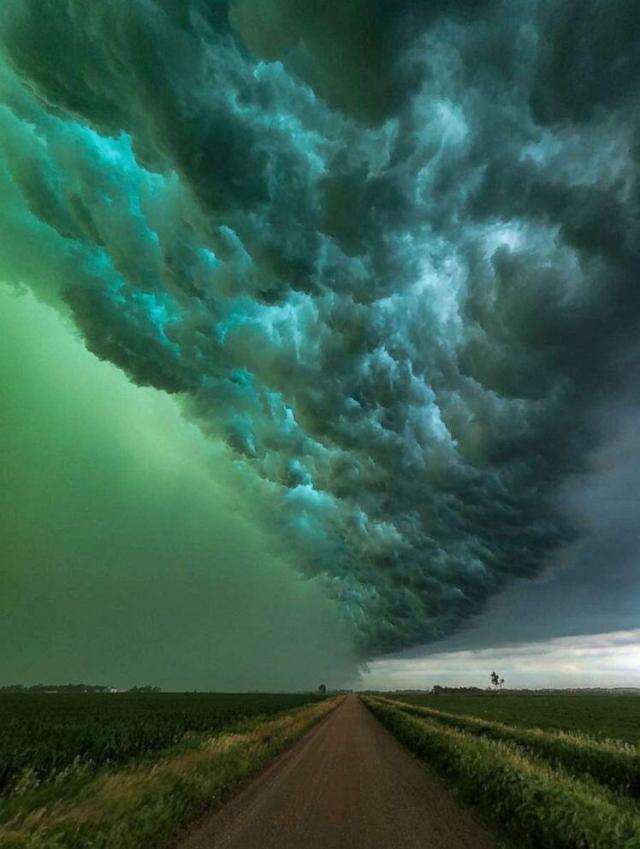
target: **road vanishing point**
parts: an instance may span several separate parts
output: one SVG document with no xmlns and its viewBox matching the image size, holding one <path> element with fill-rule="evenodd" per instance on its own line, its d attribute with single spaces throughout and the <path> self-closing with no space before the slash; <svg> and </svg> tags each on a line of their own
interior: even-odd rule
<svg viewBox="0 0 640 849">
<path fill-rule="evenodd" d="M 179 845 L 179 849 L 495 849 L 495 840 L 429 771 L 426 767 L 394 738 L 367 709 L 357 696 L 351 695 L 219 811 L 206 820 Z"/>
</svg>

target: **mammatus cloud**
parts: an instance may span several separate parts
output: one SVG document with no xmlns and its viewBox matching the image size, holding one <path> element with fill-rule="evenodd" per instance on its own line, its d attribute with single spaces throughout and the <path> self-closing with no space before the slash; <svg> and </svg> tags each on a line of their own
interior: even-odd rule
<svg viewBox="0 0 640 849">
<path fill-rule="evenodd" d="M 0 141 L 3 160 L 0 252 L 4 279 L 19 280 L 72 315 L 90 350 L 122 368 L 133 381 L 175 393 L 204 431 L 222 437 L 257 475 L 272 485 L 274 520 L 303 572 L 320 578 L 351 618 L 363 654 L 400 648 L 448 634 L 511 579 L 535 575 L 571 533 L 552 500 L 567 478 L 581 469 L 596 436 L 591 423 L 604 391 L 625 379 L 619 366 L 638 324 L 637 99 L 640 12 L 632 0 L 573 2 L 346 3 L 320 14 L 312 2 L 178 2 L 158 0 L 89 5 L 82 0 L 7 0 L 3 9 Z"/>
</svg>

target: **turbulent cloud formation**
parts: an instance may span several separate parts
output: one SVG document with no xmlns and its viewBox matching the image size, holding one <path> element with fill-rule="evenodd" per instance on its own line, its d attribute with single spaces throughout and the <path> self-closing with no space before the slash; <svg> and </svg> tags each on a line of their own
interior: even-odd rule
<svg viewBox="0 0 640 849">
<path fill-rule="evenodd" d="M 274 517 L 303 572 L 319 577 L 352 619 L 364 654 L 396 649 L 448 634 L 512 578 L 534 576 L 571 532 L 553 506 L 557 490 L 583 463 L 596 438 L 592 419 L 606 388 L 619 384 L 640 315 L 638 288 L 638 88 L 640 11 L 633 0 L 369 2 L 150 0 L 89 4 L 81 0 L 5 0 L 0 34 L 3 47 L 0 124 L 3 279 L 25 280 L 37 294 L 71 313 L 92 352 L 122 368 L 133 381 L 175 393 L 205 432 L 223 437 L 254 472 L 272 485 Z"/>
</svg>

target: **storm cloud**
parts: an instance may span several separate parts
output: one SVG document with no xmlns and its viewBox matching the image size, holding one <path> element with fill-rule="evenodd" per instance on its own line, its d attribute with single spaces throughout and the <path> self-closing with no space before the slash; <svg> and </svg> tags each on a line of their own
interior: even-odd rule
<svg viewBox="0 0 640 849">
<path fill-rule="evenodd" d="M 81 0 L 5 0 L 2 19 L 0 277 L 29 285 L 37 295 L 72 316 L 90 351 L 122 369 L 134 383 L 171 392 L 206 435 L 226 441 L 241 463 L 270 487 L 273 524 L 303 575 L 314 576 L 350 619 L 362 657 L 406 647 L 451 634 L 512 579 L 536 576 L 577 531 L 557 507 L 557 494 L 586 464 L 600 437 L 595 422 L 609 394 L 626 386 L 640 314 L 638 192 L 638 88 L 640 13 L 632 0 L 573 2 L 346 2 L 143 0 L 89 4 Z"/>
</svg>

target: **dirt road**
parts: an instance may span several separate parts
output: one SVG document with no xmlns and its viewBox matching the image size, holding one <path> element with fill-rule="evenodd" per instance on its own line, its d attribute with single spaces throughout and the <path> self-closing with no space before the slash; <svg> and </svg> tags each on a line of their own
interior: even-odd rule
<svg viewBox="0 0 640 849">
<path fill-rule="evenodd" d="M 412 755 L 397 742 L 369 712 L 356 696 L 348 696 L 341 705 L 220 811 L 209 819 L 181 845 L 180 849 L 492 849 L 494 841 L 452 798 Z"/>
</svg>

